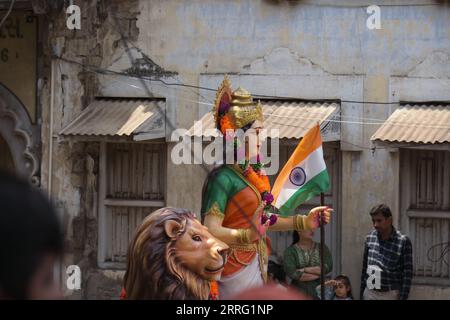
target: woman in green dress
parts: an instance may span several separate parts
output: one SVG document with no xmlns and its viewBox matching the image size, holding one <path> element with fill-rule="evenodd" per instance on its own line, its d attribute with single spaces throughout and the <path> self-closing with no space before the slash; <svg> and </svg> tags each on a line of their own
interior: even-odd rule
<svg viewBox="0 0 450 320">
<path fill-rule="evenodd" d="M 312 297 L 316 297 L 316 288 L 320 283 L 321 268 L 320 267 L 320 247 L 319 243 L 313 241 L 314 231 L 312 230 L 302 230 L 293 232 L 293 244 L 285 250 L 283 262 L 286 274 L 292 280 L 291 285 Z M 328 247 L 324 246 L 324 273 L 327 274 L 332 271 L 332 257 Z"/>
</svg>

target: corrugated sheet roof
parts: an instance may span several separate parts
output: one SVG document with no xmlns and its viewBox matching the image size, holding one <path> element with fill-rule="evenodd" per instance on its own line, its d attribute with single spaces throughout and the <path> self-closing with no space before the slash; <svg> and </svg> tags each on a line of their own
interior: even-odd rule
<svg viewBox="0 0 450 320">
<path fill-rule="evenodd" d="M 84 135 L 117 136 L 128 136 L 150 130 L 160 125 L 164 125 L 164 114 L 160 111 L 164 109 L 164 101 L 147 99 L 97 99 L 81 112 L 82 113 L 59 133 L 62 135 Z M 163 124 L 161 124 L 161 116 Z"/>
<path fill-rule="evenodd" d="M 264 128 L 267 129 L 269 135 L 271 129 L 279 129 L 279 138 L 301 138 L 311 128 L 318 122 L 321 123 L 329 117 L 339 108 L 339 104 L 326 102 L 309 103 L 294 101 L 262 101 L 264 117 Z M 200 120 L 203 132 L 195 132 L 195 125 L 188 131 L 187 135 L 193 136 L 218 137 L 218 130 L 214 130 L 214 118 L 211 112 L 207 112 Z"/>
<path fill-rule="evenodd" d="M 394 111 L 390 117 L 386 121 L 375 133 L 370 140 L 375 140 L 389 142 L 402 142 L 425 143 L 441 143 L 450 142 L 450 105 L 437 105 L 433 106 L 427 105 L 403 105 Z"/>
</svg>

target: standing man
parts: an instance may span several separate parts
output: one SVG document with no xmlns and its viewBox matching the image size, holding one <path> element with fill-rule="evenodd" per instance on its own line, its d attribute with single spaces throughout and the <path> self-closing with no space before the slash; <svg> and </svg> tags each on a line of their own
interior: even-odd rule
<svg viewBox="0 0 450 320">
<path fill-rule="evenodd" d="M 410 239 L 392 226 L 392 216 L 390 208 L 386 204 L 381 204 L 376 206 L 369 212 L 372 219 L 374 230 L 367 235 L 365 243 L 363 266 L 361 278 L 361 285 L 360 298 L 366 300 L 406 300 L 409 294 L 412 277 L 412 247 Z"/>
</svg>

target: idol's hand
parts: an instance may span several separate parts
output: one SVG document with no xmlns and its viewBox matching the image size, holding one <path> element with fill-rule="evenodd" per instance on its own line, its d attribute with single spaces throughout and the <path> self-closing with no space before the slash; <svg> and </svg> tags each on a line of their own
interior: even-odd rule
<svg viewBox="0 0 450 320">
<path fill-rule="evenodd" d="M 258 240 L 266 234 L 266 231 L 269 226 L 271 220 L 267 220 L 264 224 L 261 224 L 261 217 L 264 211 L 264 208 L 266 204 L 264 200 L 261 203 L 255 211 L 253 215 L 252 221 L 252 225 L 250 228 L 250 232 L 249 236 L 251 243 L 252 243 Z"/>
<path fill-rule="evenodd" d="M 310 229 L 310 230 L 318 228 L 320 225 L 320 218 L 322 215 L 322 220 L 325 224 L 329 223 L 331 216 L 332 209 L 326 206 L 319 206 L 321 207 L 316 207 L 312 209 L 305 220 L 306 224 L 306 229 Z"/>
</svg>

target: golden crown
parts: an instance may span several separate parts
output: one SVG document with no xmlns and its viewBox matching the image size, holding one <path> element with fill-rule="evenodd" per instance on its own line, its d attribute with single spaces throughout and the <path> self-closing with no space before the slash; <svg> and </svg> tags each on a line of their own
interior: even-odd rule
<svg viewBox="0 0 450 320">
<path fill-rule="evenodd" d="M 245 89 L 240 87 L 232 93 L 231 86 L 231 82 L 226 75 L 217 92 L 213 112 L 216 126 L 219 130 L 224 131 L 221 127 L 221 119 L 226 116 L 231 123 L 232 129 L 238 129 L 243 127 L 256 120 L 263 121 L 263 116 L 262 107 L 259 101 L 255 103 L 250 93 Z"/>
</svg>

